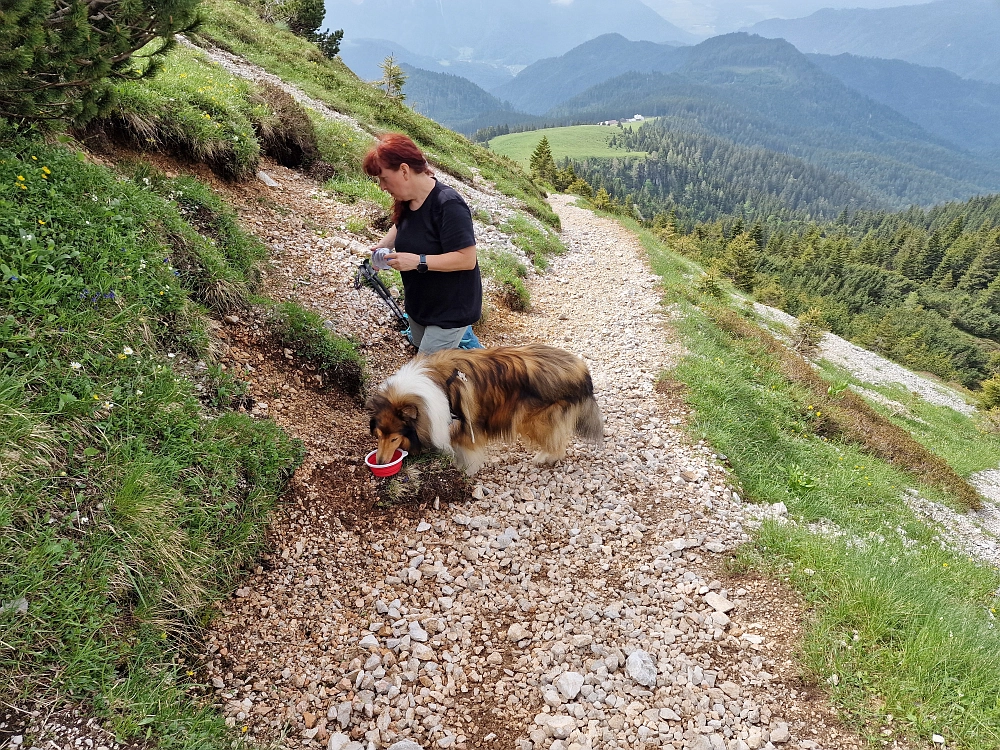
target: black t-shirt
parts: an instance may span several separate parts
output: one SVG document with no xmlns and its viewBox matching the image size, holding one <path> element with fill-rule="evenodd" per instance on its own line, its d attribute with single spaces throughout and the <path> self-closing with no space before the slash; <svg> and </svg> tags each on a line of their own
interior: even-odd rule
<svg viewBox="0 0 1000 750">
<path fill-rule="evenodd" d="M 473 324 L 481 318 L 482 298 L 482 286 L 479 265 L 472 270 L 445 272 L 428 271 L 422 274 L 415 270 L 401 273 L 404 288 L 405 308 L 409 317 L 423 326 L 438 326 L 444 328 L 456 328 Z M 395 251 L 431 256 L 456 251 L 476 244 L 471 211 L 459 192 L 437 181 L 435 187 L 418 209 L 414 211 L 405 206 L 397 227 Z"/>
</svg>

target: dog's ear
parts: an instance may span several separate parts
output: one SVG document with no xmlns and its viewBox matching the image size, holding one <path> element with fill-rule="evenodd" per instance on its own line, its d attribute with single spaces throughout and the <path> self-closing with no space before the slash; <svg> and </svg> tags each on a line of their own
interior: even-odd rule
<svg viewBox="0 0 1000 750">
<path fill-rule="evenodd" d="M 412 422 L 416 420 L 418 416 L 418 407 L 414 404 L 405 404 L 399 408 L 398 413 L 401 418 L 407 421 Z"/>
</svg>

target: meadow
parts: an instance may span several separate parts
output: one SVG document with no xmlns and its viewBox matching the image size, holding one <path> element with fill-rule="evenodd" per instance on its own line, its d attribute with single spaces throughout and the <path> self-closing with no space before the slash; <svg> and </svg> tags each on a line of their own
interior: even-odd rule
<svg viewBox="0 0 1000 750">
<path fill-rule="evenodd" d="M 554 159 L 558 162 L 565 158 L 576 159 L 622 157 L 645 157 L 646 153 L 611 148 L 609 142 L 612 136 L 621 132 L 619 128 L 611 126 L 589 125 L 574 126 L 545 129 L 499 136 L 488 142 L 491 150 L 516 162 L 524 167 L 528 165 L 532 153 L 543 136 L 548 139 Z"/>
</svg>

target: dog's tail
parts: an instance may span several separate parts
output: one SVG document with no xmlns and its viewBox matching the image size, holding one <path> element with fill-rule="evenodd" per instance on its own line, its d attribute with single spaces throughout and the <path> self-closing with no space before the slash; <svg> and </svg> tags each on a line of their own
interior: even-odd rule
<svg viewBox="0 0 1000 750">
<path fill-rule="evenodd" d="M 582 403 L 576 426 L 576 434 L 585 440 L 599 444 L 603 444 L 604 430 L 602 414 L 594 397 L 590 396 Z"/>
</svg>

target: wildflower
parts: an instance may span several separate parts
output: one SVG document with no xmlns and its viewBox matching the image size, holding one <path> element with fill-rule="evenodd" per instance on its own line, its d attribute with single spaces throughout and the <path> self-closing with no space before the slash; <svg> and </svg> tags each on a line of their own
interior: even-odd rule
<svg viewBox="0 0 1000 750">
<path fill-rule="evenodd" d="M 24 182 L 25 180 L 25 179 L 22 175 L 18 175 L 16 179 L 21 182 Z"/>
<path fill-rule="evenodd" d="M 31 159 L 35 161 L 37 161 L 37 157 L 35 156 L 31 156 Z"/>
<path fill-rule="evenodd" d="M 39 219 L 38 222 L 39 224 L 44 226 L 45 225 L 45 221 Z"/>
<path fill-rule="evenodd" d="M 136 393 L 136 396 L 141 396 L 143 395 L 143 391 L 142 390 L 138 390 L 134 393 Z"/>
<path fill-rule="evenodd" d="M 95 394 L 91 397 L 95 400 L 99 400 L 99 396 Z"/>
<path fill-rule="evenodd" d="M 117 358 L 120 360 L 124 360 L 127 358 L 125 354 L 123 353 L 119 354 L 118 353 Z"/>
<path fill-rule="evenodd" d="M 27 188 L 24 184 L 20 184 L 19 182 L 18 186 L 23 190 L 27 190 Z"/>
<path fill-rule="evenodd" d="M 168 352 L 167 357 L 172 359 L 172 358 L 176 357 L 176 354 L 174 353 L 169 353 Z"/>
<path fill-rule="evenodd" d="M 78 370 L 82 369 L 82 365 L 80 362 L 74 361 L 70 363 L 70 368 L 74 370 Z"/>
<path fill-rule="evenodd" d="M 128 356 L 130 356 L 134 354 L 134 352 L 130 347 L 126 346 L 124 347 L 123 348 L 123 353 Z"/>
<path fill-rule="evenodd" d="M 109 410 L 113 408 L 113 404 L 109 401 L 105 401 L 102 405 L 103 409 Z"/>
<path fill-rule="evenodd" d="M 42 172 L 47 175 L 51 174 L 51 170 L 46 166 L 42 166 Z"/>
</svg>

